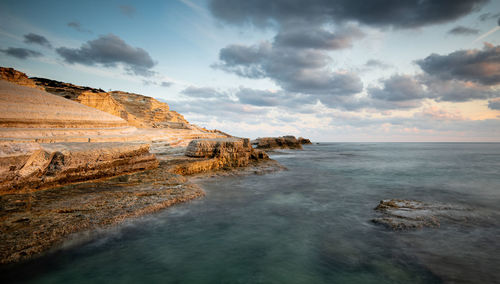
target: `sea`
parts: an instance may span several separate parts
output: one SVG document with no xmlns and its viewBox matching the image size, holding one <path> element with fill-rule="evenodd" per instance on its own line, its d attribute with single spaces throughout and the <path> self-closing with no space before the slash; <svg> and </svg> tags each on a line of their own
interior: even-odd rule
<svg viewBox="0 0 500 284">
<path fill-rule="evenodd" d="M 270 155 L 288 170 L 259 175 L 218 176 L 199 181 L 206 192 L 205 197 L 168 208 L 158 213 L 129 221 L 111 229 L 76 236 L 55 252 L 29 262 L 15 265 L 1 271 L 1 283 L 296 283 L 500 283 L 500 143 L 320 143 L 305 146 L 303 150 L 282 150 Z M 381 200 L 393 198 L 452 204 L 469 207 L 473 216 L 469 221 L 443 224 L 438 228 L 394 231 L 371 221 L 378 213 L 374 209 Z"/>
</svg>

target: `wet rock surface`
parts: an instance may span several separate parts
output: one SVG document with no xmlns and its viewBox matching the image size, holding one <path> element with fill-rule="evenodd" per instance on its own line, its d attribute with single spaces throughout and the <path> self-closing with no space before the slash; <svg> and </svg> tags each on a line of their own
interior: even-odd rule
<svg viewBox="0 0 500 284">
<path fill-rule="evenodd" d="M 73 233 L 101 228 L 122 222 L 126 219 L 151 213 L 180 202 L 185 202 L 204 195 L 204 191 L 196 185 L 187 181 L 184 177 L 169 173 L 165 168 L 160 168 L 100 181 L 83 183 L 29 193 L 0 195 L 0 263 L 8 263 L 28 259 L 60 244 Z"/>
<path fill-rule="evenodd" d="M 391 200 L 382 200 L 375 209 L 380 213 L 380 217 L 372 219 L 372 222 L 383 225 L 393 230 L 407 230 L 425 228 L 423 227 L 435 228 L 440 227 L 442 223 L 450 222 L 453 223 L 466 223 L 474 219 L 473 209 L 458 205 L 439 203 L 430 203 L 412 200 L 389 199 Z"/>
</svg>

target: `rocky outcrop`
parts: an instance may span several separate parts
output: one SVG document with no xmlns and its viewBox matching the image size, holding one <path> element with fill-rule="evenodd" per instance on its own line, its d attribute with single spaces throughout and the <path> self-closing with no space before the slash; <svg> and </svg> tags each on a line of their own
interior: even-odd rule
<svg viewBox="0 0 500 284">
<path fill-rule="evenodd" d="M 5 128 L 62 128 L 66 129 L 77 128 L 105 128 L 128 127 L 128 124 L 123 119 L 95 109 L 45 92 L 40 90 L 0 80 L 0 127 Z"/>
<path fill-rule="evenodd" d="M 184 177 L 168 173 L 163 167 L 151 170 L 117 177 L 96 182 L 91 182 L 68 185 L 63 187 L 28 193 L 17 193 L 5 195 L 0 195 L 0 233 L 0 263 L 8 263 L 28 259 L 60 244 L 73 233 L 101 228 L 121 222 L 126 219 L 151 213 L 181 202 L 185 202 L 204 195 L 204 191 L 196 185 L 189 182 Z"/>
<path fill-rule="evenodd" d="M 2 80 L 20 85 L 35 88 L 43 89 L 42 87 L 38 87 L 36 83 L 32 80 L 28 78 L 28 77 L 25 73 L 18 71 L 13 68 L 10 68 L 0 67 L 0 80 Z"/>
<path fill-rule="evenodd" d="M 393 230 L 400 230 L 417 229 L 425 227 L 435 228 L 440 226 L 442 222 L 446 221 L 453 222 L 465 222 L 472 217 L 471 213 L 472 209 L 457 205 L 438 203 L 427 203 L 419 201 L 409 200 L 389 199 L 391 200 L 382 200 L 375 209 L 377 211 L 382 215 L 371 220 L 377 224 L 381 224 Z"/>
<path fill-rule="evenodd" d="M 311 139 L 302 138 L 304 137 L 300 137 L 296 139 L 298 140 L 300 144 L 305 145 L 309 145 L 313 143 L 309 140 Z"/>
<path fill-rule="evenodd" d="M 256 147 L 258 149 L 269 149 L 267 150 L 276 149 L 302 149 L 302 145 L 298 139 L 297 139 L 293 136 L 284 136 L 280 137 L 270 137 L 258 138 L 252 142 Z"/>
<path fill-rule="evenodd" d="M 159 166 L 155 156 L 149 153 L 149 145 L 145 144 L 101 143 L 56 143 L 48 144 L 26 143 L 1 143 L 0 148 L 0 194 L 34 191 L 66 184 L 119 175 L 154 168 Z"/>
<path fill-rule="evenodd" d="M 247 166 L 253 163 L 269 159 L 268 155 L 264 152 L 252 148 L 249 139 L 229 138 L 223 139 L 199 139 L 191 141 L 186 150 L 185 155 L 189 159 L 181 159 L 176 161 L 171 168 L 171 172 L 183 175 L 187 175 L 223 169 L 227 169 Z"/>
<path fill-rule="evenodd" d="M 137 94 L 119 91 L 105 92 L 104 90 L 80 86 L 48 79 L 35 77 L 31 79 L 39 86 L 42 87 L 48 92 L 80 103 L 100 110 L 122 118 L 127 121 L 130 125 L 140 128 L 163 128 L 190 129 L 194 127 L 178 113 L 170 110 L 168 105 L 153 98 Z"/>
</svg>

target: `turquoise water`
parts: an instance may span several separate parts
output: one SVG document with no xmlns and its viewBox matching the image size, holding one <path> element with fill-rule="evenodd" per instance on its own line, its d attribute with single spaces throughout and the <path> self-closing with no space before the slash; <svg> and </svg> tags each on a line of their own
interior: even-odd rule
<svg viewBox="0 0 500 284">
<path fill-rule="evenodd" d="M 479 283 L 494 283 L 500 281 L 500 205 L 500 144 L 459 143 L 332 143 L 307 146 L 303 151 L 285 151 L 272 157 L 287 167 L 287 171 L 264 175 L 212 178 L 201 183 L 207 193 L 205 198 L 172 207 L 161 212 L 82 239 L 87 241 L 31 262 L 3 268 L 0 278 L 1 283 L 25 282 L 30 283 L 440 283 L 444 282 Z M 470 206 L 478 220 L 470 223 L 444 225 L 440 228 L 403 232 L 392 232 L 369 221 L 377 215 L 373 209 L 380 200 L 390 198 L 414 199 L 432 202 L 445 202 Z"/>
</svg>

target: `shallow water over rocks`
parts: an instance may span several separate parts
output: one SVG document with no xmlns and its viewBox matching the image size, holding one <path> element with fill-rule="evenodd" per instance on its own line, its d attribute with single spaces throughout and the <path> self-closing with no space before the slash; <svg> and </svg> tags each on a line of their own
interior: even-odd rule
<svg viewBox="0 0 500 284">
<path fill-rule="evenodd" d="M 305 146 L 303 151 L 285 151 L 272 156 L 289 170 L 263 175 L 215 177 L 203 180 L 200 184 L 206 191 L 206 197 L 162 211 L 86 238 L 83 242 L 30 262 L 2 268 L 0 280 L 9 282 L 50 283 L 128 282 L 197 283 L 496 283 L 500 277 L 498 270 L 500 266 L 500 216 L 498 205 L 500 198 L 500 144 L 460 143 L 336 143 Z M 373 209 L 384 199 L 419 200 L 427 204 L 450 204 L 472 210 L 475 222 L 444 222 L 437 228 L 424 228 L 417 230 L 394 231 L 370 222 L 381 215 Z"/>
</svg>

